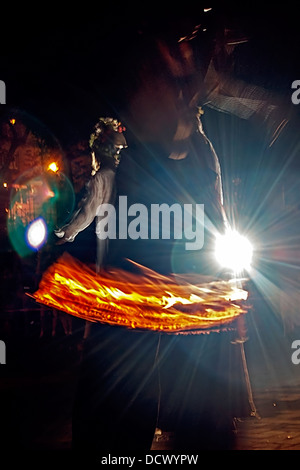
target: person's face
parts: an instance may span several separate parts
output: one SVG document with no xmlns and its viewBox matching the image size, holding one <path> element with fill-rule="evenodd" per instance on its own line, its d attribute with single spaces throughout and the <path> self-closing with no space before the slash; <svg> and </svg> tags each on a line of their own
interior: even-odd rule
<svg viewBox="0 0 300 470">
<path fill-rule="evenodd" d="M 195 92 L 199 90 L 200 84 L 200 78 L 196 70 L 192 50 L 188 42 L 184 42 L 175 44 L 176 49 L 170 47 L 164 40 L 158 40 L 156 46 L 157 53 L 150 60 L 147 56 L 139 72 L 138 81 L 138 85 L 131 96 L 129 104 L 129 113 L 127 120 L 131 128 L 135 134 L 140 140 L 150 142 L 155 141 L 167 146 L 175 134 L 179 115 L 182 111 L 184 107 L 188 107 Z"/>
</svg>

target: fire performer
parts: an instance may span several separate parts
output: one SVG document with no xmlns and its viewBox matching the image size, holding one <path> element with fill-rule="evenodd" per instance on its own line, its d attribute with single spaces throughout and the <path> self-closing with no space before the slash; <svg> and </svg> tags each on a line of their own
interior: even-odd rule
<svg viewBox="0 0 300 470">
<path fill-rule="evenodd" d="M 86 190 L 85 195 L 80 202 L 77 209 L 69 223 L 60 228 L 55 231 L 56 236 L 60 239 L 59 244 L 74 241 L 79 232 L 83 231 L 92 223 L 96 216 L 97 208 L 104 203 L 114 203 L 116 194 L 115 181 L 115 176 L 120 160 L 120 153 L 122 149 L 128 147 L 123 132 L 124 128 L 118 120 L 109 117 L 107 118 L 99 118 L 90 137 L 89 143 L 91 151 L 91 177 L 86 186 Z M 103 265 L 104 259 L 107 252 L 107 243 L 98 243 L 97 264 L 99 267 Z"/>
<path fill-rule="evenodd" d="M 176 431 L 176 449 L 200 449 L 208 446 L 228 447 L 231 410 L 225 409 L 222 396 L 223 385 L 228 379 L 221 364 L 222 373 L 214 372 L 214 363 L 219 364 L 220 344 L 225 342 L 213 335 L 204 335 L 201 342 L 198 335 L 176 336 L 163 335 L 149 331 L 140 331 L 114 326 L 95 324 L 85 342 L 81 374 L 74 406 L 73 423 L 73 449 L 92 450 L 146 452 L 151 448 L 155 427 L 166 424 Z M 168 51 L 154 41 L 148 51 L 150 56 L 140 58 L 134 69 L 135 76 L 124 93 L 127 102 L 124 117 L 137 142 L 134 149 L 138 157 L 135 161 L 145 162 L 143 169 L 138 164 L 136 181 L 143 182 L 133 187 L 127 167 L 122 183 L 132 197 L 143 196 L 145 200 L 158 197 L 162 184 L 169 201 L 191 202 L 196 200 L 204 204 L 211 224 L 222 230 L 225 224 L 221 172 L 218 158 L 211 143 L 203 131 L 200 108 L 190 102 L 195 84 L 188 90 L 177 85 L 187 78 L 183 69 L 180 79 L 166 70 L 165 57 Z M 163 251 L 158 262 L 159 268 L 170 272 L 171 265 L 169 248 Z M 160 180 L 165 174 L 163 165 L 158 168 L 156 164 L 159 157 L 166 162 L 169 180 Z M 156 259 L 152 250 L 144 245 L 146 256 L 144 264 L 148 265 L 149 258 Z M 178 270 L 188 271 L 192 263 L 180 263 Z M 157 75 L 153 71 L 160 68 L 161 74 Z M 226 337 L 226 353 L 230 343 Z M 67 236 L 73 236 L 71 232 L 66 228 Z M 154 170 L 156 180 L 151 177 Z M 229 356 L 223 353 L 223 359 Z M 217 429 L 213 428 L 218 421 Z"/>
<path fill-rule="evenodd" d="M 136 452 L 150 450 L 155 427 L 159 421 L 176 430 L 176 448 L 188 450 L 211 448 L 228 448 L 233 412 L 231 406 L 236 396 L 231 396 L 230 387 L 232 359 L 230 337 L 212 334 L 201 335 L 172 336 L 127 329 L 118 326 L 96 325 L 87 339 L 78 392 L 74 405 L 73 428 L 73 444 L 75 449 L 117 451 L 123 450 Z M 163 33 L 147 41 L 147 46 L 142 51 L 142 56 L 132 69 L 130 59 L 126 66 L 131 71 L 130 86 L 126 91 L 127 108 L 124 113 L 125 121 L 141 145 L 137 145 L 137 150 L 152 156 L 152 160 L 147 162 L 147 169 L 157 168 L 155 158 L 165 157 L 165 162 L 174 162 L 167 167 L 177 174 L 177 179 L 170 181 L 170 185 L 163 181 L 164 189 L 171 187 L 172 197 L 184 202 L 191 197 L 204 204 L 210 221 L 220 230 L 226 225 L 226 217 L 224 211 L 220 165 L 213 147 L 203 130 L 199 105 L 208 103 L 215 108 L 240 110 L 246 118 L 262 111 L 258 103 L 247 96 L 229 98 L 227 93 L 220 102 L 219 82 L 206 94 L 204 81 L 210 60 L 199 70 L 199 56 L 195 55 L 193 47 L 199 31 L 199 27 L 193 37 L 185 35 L 169 41 Z M 65 241 L 78 233 L 79 228 L 75 225 L 75 231 L 68 231 L 68 226 L 59 233 Z M 136 40 L 141 46 L 142 40 L 140 35 Z M 188 177 L 184 172 L 190 163 Z M 157 374 L 159 363 L 161 374 Z"/>
</svg>

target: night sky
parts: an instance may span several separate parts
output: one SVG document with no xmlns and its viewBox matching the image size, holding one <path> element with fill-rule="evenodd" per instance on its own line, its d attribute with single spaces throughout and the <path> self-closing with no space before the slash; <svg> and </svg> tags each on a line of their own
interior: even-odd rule
<svg viewBox="0 0 300 470">
<path fill-rule="evenodd" d="M 100 113 L 112 109 L 118 111 L 119 102 L 131 79 L 130 68 L 141 37 L 146 34 L 155 33 L 156 29 L 164 30 L 167 35 L 173 35 L 184 30 L 184 25 L 187 19 L 196 25 L 200 23 L 206 26 L 209 45 L 219 32 L 226 28 L 235 30 L 240 35 L 249 37 L 249 42 L 240 46 L 236 52 L 236 72 L 239 78 L 289 95 L 291 82 L 299 77 L 298 43 L 300 34 L 295 13 L 292 8 L 275 6 L 269 7 L 244 7 L 239 4 L 232 7 L 229 3 L 216 7 L 205 16 L 201 2 L 190 6 L 185 3 L 171 8 L 136 6 L 103 3 L 96 7 L 72 6 L 67 12 L 56 8 L 26 9 L 24 13 L 18 12 L 19 20 L 13 12 L 6 15 L 7 27 L 1 30 L 1 47 L 0 78 L 5 81 L 7 90 L 7 104 L 24 108 L 48 124 L 60 138 L 70 138 L 75 133 L 86 132 Z"/>
</svg>

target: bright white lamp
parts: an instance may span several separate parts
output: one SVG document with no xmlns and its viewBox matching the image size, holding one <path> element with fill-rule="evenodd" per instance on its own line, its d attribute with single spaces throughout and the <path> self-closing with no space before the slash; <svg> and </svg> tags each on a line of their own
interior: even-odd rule
<svg viewBox="0 0 300 470">
<path fill-rule="evenodd" d="M 232 270 L 235 272 L 239 272 L 250 269 L 253 253 L 253 248 L 251 244 L 247 238 L 241 235 L 235 230 L 227 230 L 225 234 L 221 234 L 217 235 L 216 240 L 215 251 L 215 255 L 218 262 L 223 268 L 227 268 Z"/>
</svg>

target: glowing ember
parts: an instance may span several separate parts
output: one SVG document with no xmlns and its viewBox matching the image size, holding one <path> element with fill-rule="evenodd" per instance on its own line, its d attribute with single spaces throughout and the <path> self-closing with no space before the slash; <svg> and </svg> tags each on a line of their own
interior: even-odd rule
<svg viewBox="0 0 300 470">
<path fill-rule="evenodd" d="M 134 273 L 119 269 L 111 269 L 99 274 L 69 255 L 65 254 L 46 271 L 42 279 L 38 290 L 33 296 L 38 302 L 90 321 L 124 326 L 129 328 L 146 329 L 171 333 L 198 333 L 226 329 L 239 316 L 247 312 L 246 307 L 237 304 L 237 300 L 246 300 L 248 296 L 247 291 L 237 288 L 235 282 L 217 281 L 197 276 L 206 282 L 195 283 L 195 275 L 180 275 L 164 276 L 135 263 L 131 262 L 139 272 Z"/>
</svg>

